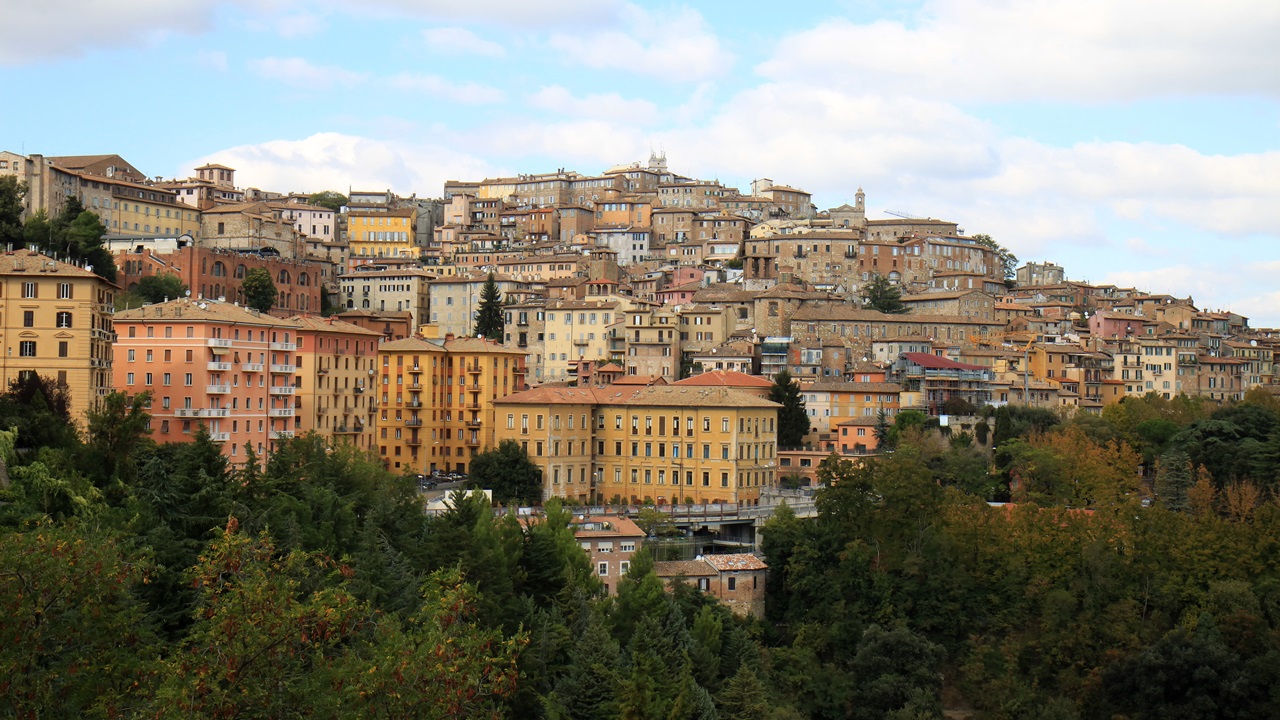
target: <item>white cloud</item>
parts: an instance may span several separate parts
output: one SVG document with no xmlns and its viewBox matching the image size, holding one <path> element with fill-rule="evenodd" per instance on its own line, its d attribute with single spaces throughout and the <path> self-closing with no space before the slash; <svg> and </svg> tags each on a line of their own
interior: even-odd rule
<svg viewBox="0 0 1280 720">
<path fill-rule="evenodd" d="M 397 90 L 421 93 L 446 101 L 463 104 L 484 104 L 500 102 L 504 96 L 502 92 L 496 88 L 474 83 L 454 83 L 438 76 L 401 73 L 386 79 L 387 85 Z"/>
<path fill-rule="evenodd" d="M 154 42 L 169 34 L 200 34 L 213 28 L 215 2 L 208 0 L 175 3 L 168 0 L 117 0 L 111 3 L 88 0 L 0 0 L 0 17 L 4 18 L 3 39 L 0 43 L 0 66 L 17 65 L 53 58 L 78 56 L 93 48 L 126 48 Z"/>
<path fill-rule="evenodd" d="M 300 140 L 278 140 L 229 148 L 190 161 L 187 170 L 208 162 L 216 162 L 237 168 L 237 179 L 246 185 L 288 192 L 313 192 L 330 189 L 346 193 L 348 189 L 390 189 L 400 194 L 437 195 L 447 179 L 486 177 L 494 173 L 494 168 L 478 158 L 443 145 L 396 143 L 337 133 L 319 133 Z"/>
<path fill-rule="evenodd" d="M 968 102 L 1019 99 L 1122 100 L 1193 93 L 1280 95 L 1280 71 L 1274 59 L 1275 38 L 1280 36 L 1280 3 L 1239 0 L 1169 3 L 1163 0 L 929 0 L 916 15 L 913 25 L 883 20 L 862 24 L 839 18 L 782 39 L 774 58 L 759 65 L 759 72 L 772 79 L 805 78 L 818 84 L 869 91 L 893 91 Z"/>
<path fill-rule="evenodd" d="M 284 58 L 268 57 L 248 61 L 247 65 L 254 72 L 262 77 L 288 85 L 318 91 L 329 90 L 335 87 L 354 85 L 368 78 L 367 74 L 355 72 L 338 67 L 316 65 L 303 58 L 296 57 Z"/>
<path fill-rule="evenodd" d="M 549 38 L 550 46 L 564 54 L 570 62 L 598 69 L 611 69 L 657 76 L 669 82 L 694 82 L 724 74 L 733 64 L 733 56 L 722 47 L 718 39 L 698 12 L 689 8 L 677 8 L 664 15 L 634 5 L 623 7 L 623 26 L 628 30 L 602 30 L 587 34 L 556 33 Z"/>
<path fill-rule="evenodd" d="M 576 98 L 567 88 L 559 86 L 546 86 L 529 96 L 529 103 L 535 107 L 574 117 L 609 120 L 622 124 L 646 124 L 653 121 L 657 116 L 657 108 L 652 102 L 636 99 L 625 99 L 616 93 L 594 94 Z"/>
<path fill-rule="evenodd" d="M 357 4 L 346 0 L 330 0 L 326 3 L 336 11 L 368 15 L 392 15 L 416 17 L 440 21 L 470 22 L 501 25 L 523 29 L 562 28 L 568 26 L 595 26 L 616 22 L 623 7 L 621 0 L 541 0 L 534 2 L 527 0 L 470 0 L 464 3 L 453 0 L 363 0 Z"/>
<path fill-rule="evenodd" d="M 506 56 L 506 50 L 501 44 L 485 39 L 466 29 L 453 27 L 428 28 L 421 32 L 426 45 L 426 49 L 437 54 L 452 56 L 465 55 L 475 55 L 500 58 Z"/>
</svg>

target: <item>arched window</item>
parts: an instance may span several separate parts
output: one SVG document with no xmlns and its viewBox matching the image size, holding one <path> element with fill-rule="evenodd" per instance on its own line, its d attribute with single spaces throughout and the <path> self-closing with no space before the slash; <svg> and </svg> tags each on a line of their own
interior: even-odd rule
<svg viewBox="0 0 1280 720">
<path fill-rule="evenodd" d="M 212 267 L 212 275 L 215 277 L 226 277 L 226 266 L 220 261 L 216 261 Z"/>
<path fill-rule="evenodd" d="M 284 285 L 291 284 L 290 275 L 287 270 L 282 269 L 278 275 L 278 283 Z"/>
<path fill-rule="evenodd" d="M 234 277 L 238 279 L 244 278 L 246 274 L 246 266 L 240 263 L 236 268 L 234 272 Z"/>
<path fill-rule="evenodd" d="M 299 274 L 297 284 L 304 287 L 309 285 L 309 279 L 308 274 L 304 272 Z"/>
</svg>

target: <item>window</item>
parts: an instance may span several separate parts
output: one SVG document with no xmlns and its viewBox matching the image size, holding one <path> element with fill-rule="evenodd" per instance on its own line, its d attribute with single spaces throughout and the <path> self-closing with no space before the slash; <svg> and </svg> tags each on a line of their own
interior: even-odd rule
<svg viewBox="0 0 1280 720">
<path fill-rule="evenodd" d="M 37 290 L 37 282 L 24 282 L 22 288 L 22 298 L 30 299 L 38 297 Z"/>
<path fill-rule="evenodd" d="M 627 552 L 635 552 L 635 541 L 629 542 L 620 542 L 620 552 L 626 553 Z"/>
<path fill-rule="evenodd" d="M 72 283 L 58 283 L 57 299 L 72 299 L 73 297 Z"/>
<path fill-rule="evenodd" d="M 36 357 L 36 345 L 35 341 L 20 341 L 20 357 Z"/>
<path fill-rule="evenodd" d="M 69 345 L 67 341 L 59 341 L 58 357 L 62 358 L 69 357 Z"/>
<path fill-rule="evenodd" d="M 56 328 L 72 328 L 72 312 L 61 311 L 56 314 Z"/>
<path fill-rule="evenodd" d="M 728 579 L 727 589 L 731 591 L 736 590 L 736 577 L 730 576 Z"/>
<path fill-rule="evenodd" d="M 606 577 L 609 575 L 609 567 L 607 562 L 599 562 L 598 564 L 597 571 L 599 576 Z"/>
<path fill-rule="evenodd" d="M 621 561 L 619 564 L 620 575 L 624 575 L 629 572 L 630 562 L 628 561 Z"/>
<path fill-rule="evenodd" d="M 34 311 L 30 310 L 25 310 L 27 311 L 23 311 L 23 327 L 31 328 L 35 326 L 34 319 Z"/>
</svg>

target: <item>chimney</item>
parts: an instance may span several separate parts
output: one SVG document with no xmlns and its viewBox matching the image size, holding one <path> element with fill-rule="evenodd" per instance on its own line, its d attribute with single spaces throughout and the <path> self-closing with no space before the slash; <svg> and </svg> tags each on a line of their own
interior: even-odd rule
<svg viewBox="0 0 1280 720">
<path fill-rule="evenodd" d="M 448 334 L 447 332 L 445 338 L 446 342 L 452 341 L 456 338 L 455 337 L 454 333 L 450 332 Z"/>
</svg>

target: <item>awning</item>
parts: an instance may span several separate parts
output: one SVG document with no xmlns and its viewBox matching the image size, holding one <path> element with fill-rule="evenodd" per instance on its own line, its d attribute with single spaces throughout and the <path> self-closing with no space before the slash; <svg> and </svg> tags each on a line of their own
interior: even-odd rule
<svg viewBox="0 0 1280 720">
<path fill-rule="evenodd" d="M 209 348 L 215 355 L 223 355 L 229 353 L 231 349 L 227 347 L 213 346 Z"/>
</svg>

